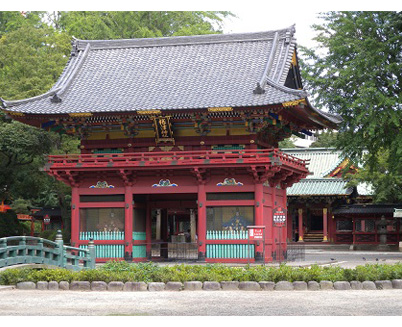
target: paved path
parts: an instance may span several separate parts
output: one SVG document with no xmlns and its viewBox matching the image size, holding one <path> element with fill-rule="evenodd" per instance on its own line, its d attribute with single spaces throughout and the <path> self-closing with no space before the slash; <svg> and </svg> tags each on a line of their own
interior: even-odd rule
<svg viewBox="0 0 402 327">
<path fill-rule="evenodd" d="M 146 316 L 218 316 L 222 315 L 233 316 L 337 316 L 370 316 L 379 315 L 383 316 L 402 315 L 402 290 L 392 290 L 360 291 L 290 291 L 256 292 L 234 291 L 162 292 L 98 292 L 56 291 L 31 291 L 13 290 L 0 292 L 0 316 L 12 315 L 25 316 L 55 316 L 59 315 L 70 316 L 108 316 L 113 315 Z"/>
</svg>

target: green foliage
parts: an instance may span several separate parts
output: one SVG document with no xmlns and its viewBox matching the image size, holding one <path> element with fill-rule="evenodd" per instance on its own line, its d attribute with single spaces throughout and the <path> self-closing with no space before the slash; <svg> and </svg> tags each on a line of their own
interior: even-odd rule
<svg viewBox="0 0 402 327">
<path fill-rule="evenodd" d="M 364 165 L 354 174 L 347 174 L 346 177 L 348 180 L 348 186 L 356 186 L 362 183 L 367 183 L 374 191 L 372 196 L 375 203 L 397 203 L 402 202 L 402 179 L 400 174 L 390 167 L 389 151 L 384 150 L 378 152 L 376 160 L 377 160 L 376 169 L 371 169 L 368 164 Z"/>
<path fill-rule="evenodd" d="M 57 233 L 57 230 L 46 230 L 40 232 L 39 237 L 52 241 L 55 241 Z M 69 243 L 70 241 L 70 235 L 68 231 L 67 230 L 63 230 L 62 233 L 62 235 L 64 243 Z"/>
<path fill-rule="evenodd" d="M 331 130 L 327 131 L 325 131 L 321 133 L 316 133 L 316 141 L 313 142 L 310 146 L 310 148 L 330 148 L 337 147 L 337 137 L 338 133 Z"/>
<path fill-rule="evenodd" d="M 279 148 L 295 148 L 295 145 L 293 140 L 291 139 L 293 138 L 289 138 L 285 139 L 279 142 L 278 145 Z"/>
<path fill-rule="evenodd" d="M 176 36 L 191 35 L 208 34 L 221 32 L 223 18 L 233 15 L 228 12 L 202 11 L 152 11 L 132 12 L 128 11 L 110 12 L 90 12 L 86 11 L 76 12 L 61 12 L 57 24 L 64 31 L 80 39 L 113 39 L 146 38 L 169 36 Z"/>
<path fill-rule="evenodd" d="M 3 35 L 0 39 L 0 80 L 5 82 L 0 84 L 0 93 L 2 97 L 8 100 L 29 98 L 43 93 L 50 89 L 60 75 L 68 59 L 71 48 L 70 43 L 71 39 L 69 35 L 65 33 L 60 33 L 49 27 L 45 26 L 38 28 L 32 25 L 24 24 L 21 28 Z"/>
<path fill-rule="evenodd" d="M 293 267 L 282 264 L 278 267 L 257 266 L 231 267 L 220 264 L 190 265 L 159 266 L 153 263 L 145 263 L 131 264 L 119 261 L 110 261 L 96 269 L 75 272 L 64 269 L 11 269 L 0 272 L 0 284 L 9 285 L 24 281 L 74 281 L 103 281 L 107 282 L 116 281 L 128 282 L 126 281 L 160 282 L 177 281 L 181 282 L 190 281 L 258 281 L 271 281 L 275 282 L 284 281 L 318 281 L 366 281 L 402 279 L 402 263 L 391 265 L 381 264 L 358 266 L 353 269 L 347 269 L 336 266 L 322 267 L 315 265 L 308 267 Z"/>
<path fill-rule="evenodd" d="M 393 181 L 402 177 L 402 136 L 400 132 L 402 119 L 402 95 L 401 91 L 402 83 L 402 12 L 331 12 L 322 14 L 323 24 L 313 26 L 318 34 L 315 39 L 320 45 L 315 49 L 303 49 L 302 74 L 307 83 L 307 89 L 313 92 L 317 107 L 327 107 L 330 112 L 340 114 L 343 119 L 339 129 L 337 144 L 353 162 L 362 163 L 363 154 L 367 151 L 365 163 L 367 168 L 375 172 L 379 167 L 379 154 L 386 150 L 388 171 L 394 174 Z M 384 178 L 383 182 L 387 183 L 388 178 Z M 384 189 L 387 184 L 381 184 Z"/>
<path fill-rule="evenodd" d="M 24 16 L 21 12 L 15 11 L 0 11 L 0 37 L 5 33 L 14 31 L 20 28 L 25 25 L 38 27 L 42 25 L 41 17 L 43 16 L 43 12 L 27 12 Z"/>
<path fill-rule="evenodd" d="M 33 206 L 29 200 L 25 200 L 21 198 L 19 198 L 14 201 L 13 202 L 11 206 L 13 211 L 19 214 L 30 214 L 29 207 Z"/>
<path fill-rule="evenodd" d="M 18 220 L 16 215 L 14 211 L 9 210 L 5 213 L 0 213 L 0 238 L 4 237 L 21 235 L 23 231 L 23 227 Z"/>
</svg>

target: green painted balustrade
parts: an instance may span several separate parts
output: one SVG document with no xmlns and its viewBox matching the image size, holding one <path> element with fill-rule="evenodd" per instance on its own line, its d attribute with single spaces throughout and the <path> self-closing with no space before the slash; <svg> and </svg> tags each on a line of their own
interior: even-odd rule
<svg viewBox="0 0 402 327">
<path fill-rule="evenodd" d="M 248 232 L 246 231 L 240 231 L 220 230 L 208 230 L 206 234 L 206 239 L 209 240 L 221 240 L 240 239 L 248 239 Z"/>
<path fill-rule="evenodd" d="M 206 244 L 206 258 L 213 258 L 236 259 L 243 259 L 254 258 L 254 244 L 247 245 L 249 244 Z"/>
<path fill-rule="evenodd" d="M 106 231 L 108 232 L 100 231 L 88 231 L 86 232 L 80 232 L 79 235 L 79 239 L 82 240 L 88 240 L 91 238 L 95 240 L 124 240 L 124 231 Z"/>
<path fill-rule="evenodd" d="M 146 258 L 146 246 L 144 245 L 133 245 L 133 254 L 132 252 L 133 258 Z M 136 241 L 145 241 L 146 239 L 146 233 L 144 232 L 133 232 L 133 240 Z"/>
<path fill-rule="evenodd" d="M 74 270 L 91 269 L 95 269 L 95 250 L 93 240 L 90 240 L 87 249 L 82 249 L 74 247 L 65 246 L 63 242 L 61 231 L 58 231 L 55 242 L 41 238 L 26 236 L 16 236 L 0 238 L 0 268 L 20 264 L 43 264 L 61 267 Z"/>
<path fill-rule="evenodd" d="M 206 244 L 206 257 L 209 258 L 242 259 L 254 258 L 254 244 Z M 206 240 L 244 240 L 248 239 L 248 231 L 216 230 L 208 230 L 206 234 Z"/>
<path fill-rule="evenodd" d="M 110 245 L 96 244 L 95 247 L 95 254 L 97 258 L 109 258 L 113 259 L 120 258 L 124 258 L 124 245 L 114 245 L 116 244 Z M 82 249 L 86 249 L 89 247 L 86 245 L 80 245 L 81 250 Z"/>
</svg>

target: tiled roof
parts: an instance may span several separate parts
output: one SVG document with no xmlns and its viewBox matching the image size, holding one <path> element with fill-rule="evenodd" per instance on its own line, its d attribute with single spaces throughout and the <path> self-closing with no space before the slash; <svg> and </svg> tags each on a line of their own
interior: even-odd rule
<svg viewBox="0 0 402 327">
<path fill-rule="evenodd" d="M 344 158 L 341 154 L 341 152 L 333 148 L 306 148 L 304 149 L 281 149 L 286 153 L 305 160 L 310 160 L 309 163 L 308 168 L 311 174 L 306 177 L 309 178 L 324 178 L 336 168 L 343 162 Z"/>
<path fill-rule="evenodd" d="M 337 178 L 329 178 L 315 179 L 312 178 L 308 179 L 304 179 L 287 189 L 287 196 L 305 196 L 309 195 L 316 196 L 324 195 L 322 196 L 337 195 L 347 195 L 352 194 L 353 188 L 346 188 L 347 181 Z"/>
<path fill-rule="evenodd" d="M 395 215 L 397 208 L 401 208 L 401 204 L 355 204 L 349 205 L 342 206 L 334 210 L 333 213 L 335 215 L 339 215 L 346 214 L 350 215 L 369 214 L 384 214 L 391 215 Z"/>
<path fill-rule="evenodd" d="M 159 109 L 190 109 L 214 107 L 241 107 L 277 104 L 306 98 L 307 94 L 304 90 L 295 90 L 284 86 L 296 45 L 294 26 L 282 30 L 256 33 L 203 35 L 145 39 L 84 41 L 75 39 L 71 57 L 60 78 L 49 92 L 29 99 L 13 101 L 2 100 L 0 104 L 5 110 L 34 114 L 57 114 L 103 112 L 117 112 Z M 340 117 L 323 114 L 319 110 L 312 108 L 323 119 L 336 124 L 340 122 Z M 255 92 L 258 83 L 264 92 Z M 50 101 L 55 94 L 60 101 Z"/>
<path fill-rule="evenodd" d="M 351 188 L 346 188 L 347 181 L 340 178 L 327 177 L 330 173 L 340 165 L 345 159 L 341 152 L 333 148 L 305 148 L 303 149 L 281 149 L 286 153 L 304 160 L 310 160 L 308 167 L 310 173 L 307 177 L 287 190 L 287 194 L 291 196 L 314 195 L 344 195 L 351 194 L 353 189 Z M 371 185 L 367 183 L 360 183 L 357 187 L 357 193 L 361 196 L 369 196 L 373 194 L 373 189 Z"/>
</svg>

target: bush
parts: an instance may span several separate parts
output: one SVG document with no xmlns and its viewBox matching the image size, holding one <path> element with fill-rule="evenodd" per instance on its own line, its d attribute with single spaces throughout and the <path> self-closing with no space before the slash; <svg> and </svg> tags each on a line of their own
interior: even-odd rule
<svg viewBox="0 0 402 327">
<path fill-rule="evenodd" d="M 12 236 L 18 236 L 23 234 L 23 227 L 17 218 L 17 216 L 14 211 L 9 210 L 5 213 L 0 213 L 0 238 Z"/>
<path fill-rule="evenodd" d="M 308 267 L 293 267 L 283 264 L 278 267 L 255 266 L 231 267 L 220 264 L 190 265 L 159 266 L 154 263 L 140 263 L 132 264 L 122 261 L 110 261 L 94 270 L 73 271 L 62 269 L 11 269 L 0 272 L 0 284 L 11 285 L 23 281 L 70 281 L 74 280 L 83 281 L 102 281 L 106 282 L 117 281 L 128 282 L 126 281 L 160 282 L 177 281 L 181 282 L 190 281 L 258 281 L 271 281 L 275 282 L 284 281 L 317 281 L 328 280 L 333 282 L 338 281 L 350 281 L 354 280 L 363 281 L 402 279 L 402 263 L 391 265 L 380 264 L 359 266 L 353 269 L 344 269 L 336 266 L 332 267 L 322 267 L 315 265 Z"/>
</svg>

